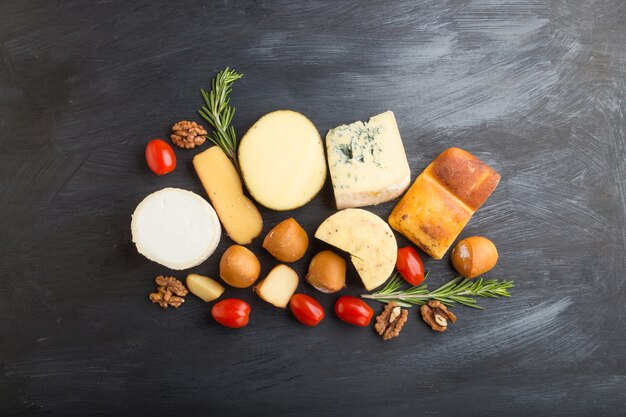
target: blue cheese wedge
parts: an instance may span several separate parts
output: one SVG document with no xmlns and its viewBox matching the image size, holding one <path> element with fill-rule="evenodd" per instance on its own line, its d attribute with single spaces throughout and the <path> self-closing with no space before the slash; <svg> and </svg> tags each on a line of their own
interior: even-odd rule
<svg viewBox="0 0 626 417">
<path fill-rule="evenodd" d="M 387 111 L 373 117 L 366 123 L 358 121 L 348 125 L 342 125 L 330 130 L 326 137 L 327 156 L 337 209 L 374 205 L 389 201 L 401 195 L 410 184 L 410 170 L 396 121 L 393 112 Z"/>
<path fill-rule="evenodd" d="M 344 209 L 330 216 L 318 227 L 315 237 L 350 254 L 351 259 L 366 289 L 372 290 L 383 284 L 390 276 L 394 269 L 397 255 L 397 243 L 395 237 L 388 224 L 375 214 L 362 209 Z"/>
</svg>

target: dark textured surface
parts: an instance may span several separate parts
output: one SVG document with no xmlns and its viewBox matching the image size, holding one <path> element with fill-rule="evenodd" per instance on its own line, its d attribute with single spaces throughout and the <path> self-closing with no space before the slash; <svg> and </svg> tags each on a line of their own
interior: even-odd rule
<svg viewBox="0 0 626 417">
<path fill-rule="evenodd" d="M 626 413 L 625 237 L 626 233 L 626 3 L 622 1 L 433 1 L 418 2 L 216 1 L 4 1 L 0 8 L 0 415 L 254 415 L 505 415 L 614 416 Z M 180 310 L 162 310 L 146 300 L 155 275 L 169 272 L 137 254 L 129 234 L 130 215 L 144 195 L 169 185 L 204 193 L 190 165 L 195 151 L 178 150 L 179 169 L 160 178 L 147 171 L 142 153 L 148 139 L 165 135 L 173 121 L 193 117 L 200 103 L 199 90 L 219 68 L 232 66 L 246 75 L 235 87 L 236 127 L 240 135 L 262 114 L 281 107 L 302 111 L 321 131 L 389 109 L 395 111 L 414 177 L 443 149 L 455 145 L 476 154 L 503 174 L 500 185 L 462 234 L 486 234 L 498 245 L 502 259 L 489 276 L 516 280 L 511 300 L 484 300 L 485 312 L 457 306 L 458 323 L 446 334 L 434 334 L 421 323 L 414 308 L 400 338 L 383 343 L 372 329 L 350 328 L 329 312 L 336 296 L 321 295 L 302 282 L 298 290 L 319 297 L 329 314 L 319 328 L 304 328 L 289 314 L 259 300 L 250 290 L 228 290 L 228 295 L 249 299 L 254 310 L 250 326 L 237 332 L 221 328 L 210 319 L 208 306 L 191 297 Z M 265 230 L 292 214 L 311 232 L 334 208 L 329 183 L 312 203 L 291 213 L 264 212 Z M 432 287 L 454 275 L 446 261 L 427 260 Z M 217 260 L 230 241 L 224 237 L 214 257 L 193 271 L 215 276 Z M 359 294 L 362 290 L 352 269 L 346 293 Z M 317 244 L 295 268 L 303 274 Z M 386 217 L 393 202 L 371 209 Z M 263 274 L 274 264 L 263 254 Z"/>
</svg>

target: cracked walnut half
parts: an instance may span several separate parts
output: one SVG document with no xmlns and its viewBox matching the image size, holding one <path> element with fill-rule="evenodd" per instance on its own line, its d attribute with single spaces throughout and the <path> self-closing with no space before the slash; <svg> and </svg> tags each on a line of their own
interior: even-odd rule
<svg viewBox="0 0 626 417">
<path fill-rule="evenodd" d="M 187 295 L 188 291 L 182 282 L 174 277 L 157 276 L 155 280 L 157 287 L 157 292 L 149 294 L 149 299 L 154 303 L 158 303 L 161 307 L 166 308 L 170 306 L 177 308 L 185 301 L 183 297 Z"/>
<path fill-rule="evenodd" d="M 452 312 L 448 310 L 446 306 L 437 300 L 429 300 L 426 304 L 422 305 L 420 309 L 421 315 L 424 321 L 435 331 L 442 332 L 446 330 L 449 322 L 454 323 L 456 322 L 457 318 Z"/>
<path fill-rule="evenodd" d="M 384 340 L 388 340 L 398 336 L 402 328 L 408 319 L 408 310 L 400 308 L 396 302 L 390 302 L 385 307 L 383 311 L 376 319 L 375 329 Z"/>
<path fill-rule="evenodd" d="M 170 137 L 173 143 L 180 148 L 192 149 L 196 146 L 202 145 L 206 140 L 207 131 L 200 125 L 195 122 L 182 120 L 172 126 L 172 133 Z"/>
</svg>

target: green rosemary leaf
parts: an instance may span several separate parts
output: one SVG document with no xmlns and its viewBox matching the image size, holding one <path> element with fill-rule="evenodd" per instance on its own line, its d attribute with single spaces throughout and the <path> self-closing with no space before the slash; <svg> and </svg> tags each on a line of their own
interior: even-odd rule
<svg viewBox="0 0 626 417">
<path fill-rule="evenodd" d="M 469 280 L 462 277 L 456 277 L 440 287 L 429 292 L 426 285 L 415 286 L 402 289 L 403 280 L 397 271 L 383 289 L 372 294 L 362 294 L 361 298 L 367 298 L 386 303 L 394 301 L 405 308 L 411 305 L 421 305 L 430 300 L 437 300 L 448 306 L 459 304 L 478 309 L 483 309 L 473 297 L 497 298 L 502 297 L 511 297 L 507 289 L 514 288 L 514 282 L 505 280 L 491 280 L 485 281 L 481 278 L 474 280 Z"/>
<path fill-rule="evenodd" d="M 220 147 L 231 160 L 238 172 L 239 166 L 237 159 L 237 140 L 234 128 L 231 124 L 235 113 L 235 109 L 229 105 L 230 100 L 229 95 L 232 90 L 232 84 L 243 76 L 227 67 L 225 70 L 219 72 L 211 82 L 211 91 L 207 93 L 204 89 L 200 89 L 201 95 L 205 103 L 198 112 L 202 118 L 208 122 L 212 129 L 211 135 L 206 136 L 213 144 Z"/>
</svg>

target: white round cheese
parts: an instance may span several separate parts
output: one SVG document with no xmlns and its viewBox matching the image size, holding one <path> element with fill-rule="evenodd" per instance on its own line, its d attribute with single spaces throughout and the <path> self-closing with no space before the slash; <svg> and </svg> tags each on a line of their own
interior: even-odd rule
<svg viewBox="0 0 626 417">
<path fill-rule="evenodd" d="M 174 270 L 181 270 L 190 268 L 198 265 L 205 261 L 215 250 L 221 237 L 221 228 L 219 220 L 212 206 L 200 196 L 192 192 L 176 188 L 165 188 L 149 195 L 138 205 L 132 216 L 131 229 L 133 241 L 136 245 L 138 252 L 151 260 Z"/>
<path fill-rule="evenodd" d="M 266 207 L 276 210 L 290 210 L 303 206 L 315 197 L 323 186 L 326 178 L 326 162 L 323 143 L 317 129 L 309 119 L 298 112 L 287 110 L 279 110 L 267 114 L 257 121 L 242 138 L 238 152 L 238 158 L 243 178 L 249 192 L 255 200 Z"/>
</svg>

